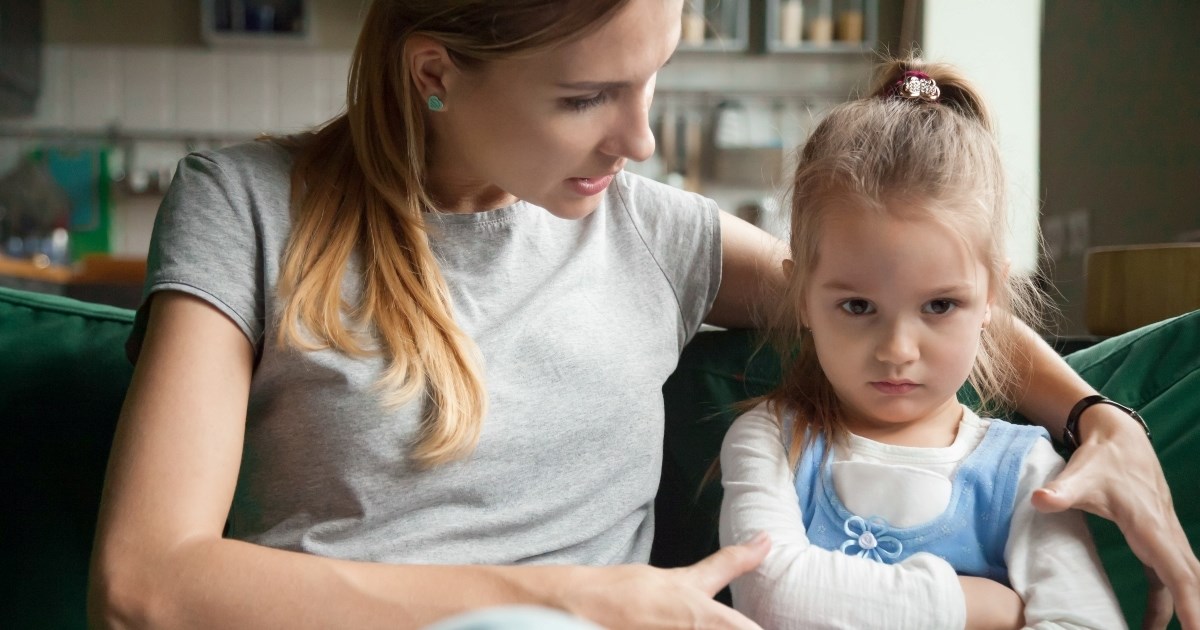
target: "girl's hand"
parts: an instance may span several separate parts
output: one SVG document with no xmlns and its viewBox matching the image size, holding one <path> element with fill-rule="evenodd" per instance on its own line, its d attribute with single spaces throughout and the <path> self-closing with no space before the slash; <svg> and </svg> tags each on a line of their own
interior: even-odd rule
<svg viewBox="0 0 1200 630">
<path fill-rule="evenodd" d="M 770 550 L 770 540 L 763 534 L 745 544 L 725 547 L 694 565 L 672 569 L 661 569 L 643 565 L 623 565 L 614 567 L 584 568 L 587 573 L 558 595 L 557 604 L 574 614 L 610 628 L 697 628 L 761 630 L 757 625 L 738 612 L 713 599 L 714 595 L 735 578 L 757 567 Z"/>
<path fill-rule="evenodd" d="M 1171 618 L 1173 606 L 1184 629 L 1200 629 L 1200 564 L 1187 539 L 1174 507 L 1161 466 L 1150 443 L 1139 426 L 1122 412 L 1107 405 L 1095 405 L 1085 411 L 1083 417 L 1087 422 L 1082 444 L 1069 460 L 1065 469 L 1056 479 L 1033 493 L 1034 506 L 1040 511 L 1060 511 L 1074 507 L 1116 522 L 1136 556 L 1145 564 L 1150 586 L 1143 628 L 1165 628 Z"/>
<path fill-rule="evenodd" d="M 1010 630 L 1022 628 L 1024 619 L 1024 605 L 1017 593 L 1004 585 L 989 579 L 978 577 L 959 576 L 959 580 L 963 590 L 967 613 L 967 621 L 966 628 L 970 630 Z"/>
</svg>

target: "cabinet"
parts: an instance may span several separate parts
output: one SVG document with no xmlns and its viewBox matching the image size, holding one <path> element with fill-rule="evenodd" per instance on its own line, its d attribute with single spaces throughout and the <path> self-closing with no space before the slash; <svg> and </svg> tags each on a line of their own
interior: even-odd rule
<svg viewBox="0 0 1200 630">
<path fill-rule="evenodd" d="M 878 38 L 878 0 L 766 0 L 765 35 L 765 47 L 768 52 L 846 52 L 855 53 L 868 52 L 873 49 Z"/>
<path fill-rule="evenodd" d="M 283 44 L 306 45 L 312 43 L 312 0 L 202 0 L 202 38 L 209 45 L 238 44 Z"/>
<path fill-rule="evenodd" d="M 685 0 L 679 50 L 723 52 L 745 52 L 749 50 L 750 0 Z"/>
<path fill-rule="evenodd" d="M 679 51 L 763 53 L 865 53 L 874 49 L 879 35 L 878 0 L 687 0 L 684 5 Z"/>
</svg>

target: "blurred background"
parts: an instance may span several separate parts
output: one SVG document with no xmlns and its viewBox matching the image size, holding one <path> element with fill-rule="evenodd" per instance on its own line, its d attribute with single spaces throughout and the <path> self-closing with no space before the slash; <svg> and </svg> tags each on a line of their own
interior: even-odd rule
<svg viewBox="0 0 1200 630">
<path fill-rule="evenodd" d="M 1015 271 L 1036 275 L 1057 300 L 1061 315 L 1051 334 L 1062 337 L 1114 334 L 1096 321 L 1097 289 L 1089 287 L 1086 260 L 1101 248 L 1153 245 L 1155 252 L 1182 249 L 1187 256 L 1142 264 L 1162 294 L 1200 297 L 1200 85 L 1194 68 L 1200 41 L 1200 3 L 1184 0 L 1114 1 L 1048 0 L 690 0 L 685 9 L 681 49 L 660 75 L 652 117 L 658 154 L 630 170 L 713 197 L 725 208 L 781 236 L 787 232 L 782 182 L 794 150 L 830 106 L 860 93 L 880 53 L 903 54 L 915 43 L 926 58 L 956 63 L 979 83 L 994 109 L 1010 178 L 1014 233 L 1011 250 Z M 359 0 L 0 0 L 0 285 L 51 292 L 125 306 L 136 305 L 153 218 L 179 159 L 189 151 L 305 129 L 336 116 L 344 107 L 346 74 L 365 3 Z M 1167 298 L 1130 296 L 1124 285 L 1119 308 L 1109 296 L 1104 312 Z M 1103 274 L 1141 286 L 1125 260 Z"/>
</svg>

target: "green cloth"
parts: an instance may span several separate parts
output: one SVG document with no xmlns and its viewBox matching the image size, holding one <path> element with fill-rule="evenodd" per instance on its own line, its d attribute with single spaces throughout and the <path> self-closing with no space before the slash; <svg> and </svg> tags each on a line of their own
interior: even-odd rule
<svg viewBox="0 0 1200 630">
<path fill-rule="evenodd" d="M 85 602 L 87 570 L 105 466 L 115 424 L 132 371 L 122 347 L 132 325 L 132 311 L 81 302 L 66 298 L 0 288 L 0 416 L 3 420 L 4 443 L 2 465 L 6 505 L 0 548 L 11 591 L 0 597 L 0 626 L 10 628 L 85 628 Z"/>
</svg>

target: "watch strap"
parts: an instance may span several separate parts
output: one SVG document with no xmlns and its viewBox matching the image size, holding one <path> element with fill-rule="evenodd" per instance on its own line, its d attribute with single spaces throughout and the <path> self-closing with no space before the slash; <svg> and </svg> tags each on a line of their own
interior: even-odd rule
<svg viewBox="0 0 1200 630">
<path fill-rule="evenodd" d="M 1146 433 L 1147 439 L 1151 440 L 1151 432 L 1146 422 L 1136 410 L 1112 400 L 1102 395 L 1096 394 L 1087 396 L 1076 403 L 1069 413 L 1063 432 L 1062 441 L 1068 453 L 1072 453 L 1080 446 L 1078 423 L 1083 412 L 1090 407 L 1097 404 L 1104 404 L 1116 407 L 1138 422 Z"/>
</svg>

